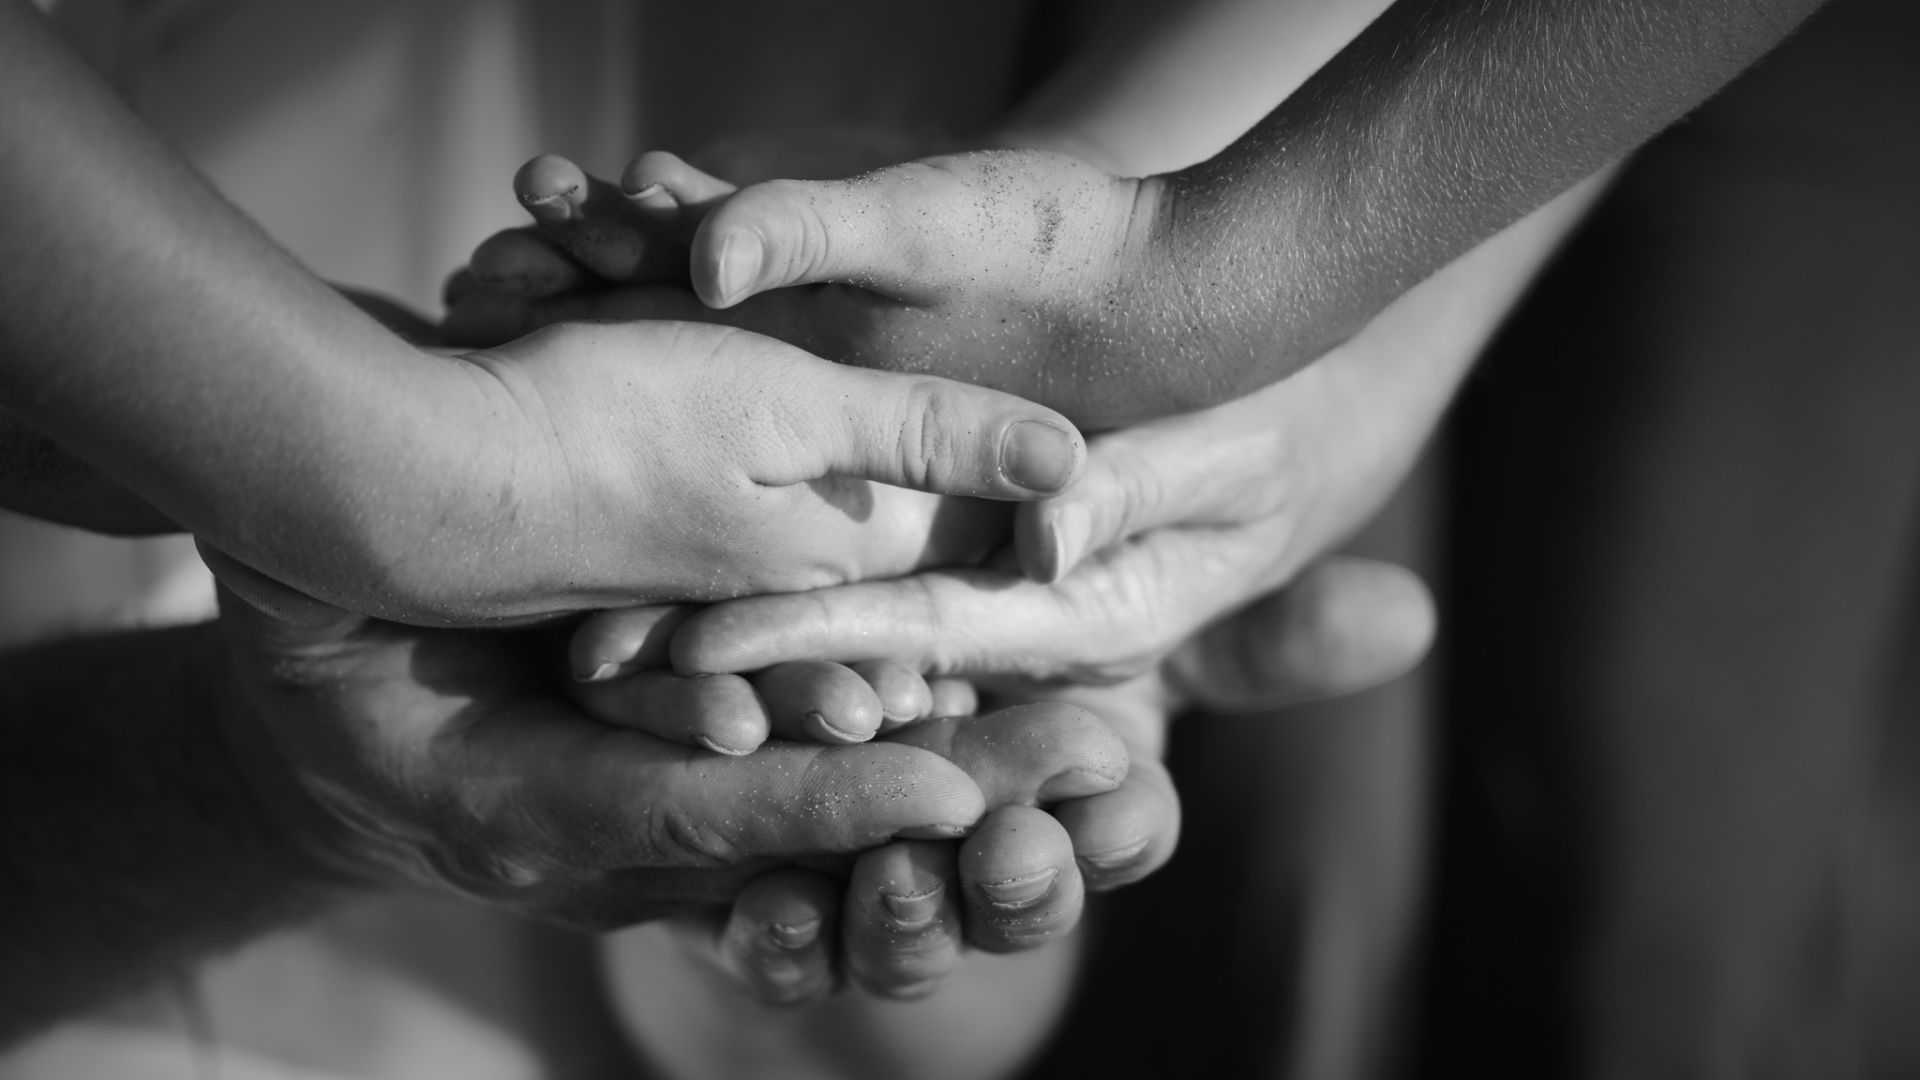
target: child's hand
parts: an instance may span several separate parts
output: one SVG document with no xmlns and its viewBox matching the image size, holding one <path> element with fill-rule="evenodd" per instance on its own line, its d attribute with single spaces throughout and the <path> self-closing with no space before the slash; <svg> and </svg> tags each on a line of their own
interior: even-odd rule
<svg viewBox="0 0 1920 1080">
<path fill-rule="evenodd" d="M 902 488 L 1001 499 L 1032 498 L 1061 491 L 1077 474 L 1084 452 L 1073 428 L 1057 415 L 1009 396 L 955 383 L 854 369 L 818 360 L 770 339 L 718 326 L 650 323 L 555 326 L 497 349 L 435 360 L 440 400 L 410 419 L 416 455 L 365 454 L 355 495 L 375 505 L 361 512 L 368 550 L 334 551 L 331 567 L 301 563 L 297 541 L 273 550 L 243 538 L 217 538 L 259 569 L 321 597 L 388 617 L 456 622 L 510 619 L 663 600 L 703 599 L 810 588 L 976 558 L 997 541 L 1005 523 L 994 515 L 954 515 Z"/>
<path fill-rule="evenodd" d="M 976 703 L 971 686 L 958 680 L 938 680 L 932 685 L 915 668 L 885 659 L 846 665 L 815 659 L 778 664 L 757 672 L 704 676 L 678 675 L 665 665 L 665 643 L 687 608 L 622 608 L 592 615 L 575 631 L 570 649 L 576 681 L 573 698 L 590 715 L 617 726 L 634 728 L 671 741 L 731 755 L 750 753 L 770 738 L 831 744 L 859 743 L 925 718 L 971 715 Z"/>
<path fill-rule="evenodd" d="M 931 372 L 1020 394 L 1105 427 L 1220 399 L 1232 388 L 1185 389 L 1196 373 L 1165 362 L 1166 328 L 1143 321 L 1183 294 L 1145 298 L 1128 274 L 1144 266 L 1154 188 L 1112 177 L 1066 154 L 1036 151 L 992 151 L 937 157 L 833 183 L 767 182 L 734 194 L 730 185 L 662 152 L 635 159 L 617 189 L 552 156 L 531 161 L 515 180 L 520 196 L 546 231 L 545 242 L 525 233 L 503 234 L 476 251 L 468 275 L 450 294 L 449 333 L 468 339 L 496 336 L 565 317 L 694 318 L 701 313 L 679 289 L 608 295 L 590 284 L 689 284 L 718 320 L 770 334 L 837 361 L 892 370 Z M 856 282 L 795 291 L 781 287 L 820 282 Z M 673 263 L 684 251 L 688 276 L 679 278 Z"/>
</svg>

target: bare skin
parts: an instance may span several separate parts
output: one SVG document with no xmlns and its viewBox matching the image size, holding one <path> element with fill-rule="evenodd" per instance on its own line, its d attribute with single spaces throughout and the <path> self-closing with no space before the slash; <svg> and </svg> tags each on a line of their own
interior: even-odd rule
<svg viewBox="0 0 1920 1080">
<path fill-rule="evenodd" d="M 950 375 L 1043 401 L 1093 429 L 1221 403 L 1273 382 L 1348 339 L 1391 300 L 1471 247 L 1650 137 L 1771 47 L 1818 6 L 1817 0 L 1716 0 L 1650 11 L 1634 0 L 1573 9 L 1453 1 L 1397 5 L 1228 150 L 1187 169 L 1134 180 L 1059 149 L 987 150 L 931 157 L 835 183 L 776 181 L 752 186 L 705 212 L 691 242 L 692 290 L 733 320 L 847 362 Z M 634 194 L 672 188 L 671 172 L 636 164 L 621 185 Z M 627 309 L 633 317 L 685 310 L 683 297 L 666 296 Z M 833 286 L 814 295 L 748 299 L 801 283 Z M 522 178 L 550 181 L 561 169 Z"/>
<path fill-rule="evenodd" d="M 867 514 L 868 480 L 998 498 L 1035 498 L 1072 482 L 1084 451 L 1071 423 L 1030 403 L 953 383 L 852 372 L 759 336 L 691 324 L 568 329 L 487 352 L 448 357 L 407 343 L 310 275 L 212 192 L 67 51 L 28 3 L 0 2 L 0 196 L 11 209 L 0 224 L 0 290 L 13 314 L 0 333 L 0 405 L 18 422 L 251 567 L 350 609 L 429 624 L 502 622 L 664 596 L 691 598 L 810 586 L 946 560 L 978 538 L 930 536 L 933 519 Z"/>
</svg>

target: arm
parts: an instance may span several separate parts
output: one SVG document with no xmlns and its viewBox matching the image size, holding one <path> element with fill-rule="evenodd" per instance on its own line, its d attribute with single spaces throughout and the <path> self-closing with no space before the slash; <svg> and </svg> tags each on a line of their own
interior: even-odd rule
<svg viewBox="0 0 1920 1080">
<path fill-rule="evenodd" d="M 11 1042 L 65 1014 L 90 1006 L 314 909 L 333 878 L 288 839 L 254 796 L 228 751 L 221 727 L 222 647 L 211 625 L 75 641 L 18 651 L 0 658 L 0 715 L 5 717 L 0 775 L 0 878 L 6 882 L 7 917 L 0 921 L 0 1044 Z"/>
<path fill-rule="evenodd" d="M 1401 0 L 1225 153 L 1164 178 L 1157 223 L 1167 289 L 1179 291 L 1171 279 L 1223 283 L 1223 293 L 1205 298 L 1205 362 L 1228 366 L 1221 388 L 1229 393 L 1270 382 L 1353 334 L 1392 298 L 1578 180 L 1620 159 L 1711 94 L 1772 47 L 1818 7 L 1821 0 L 1604 0 L 1576 5 L 1507 0 Z M 1271 222 L 1275 227 L 1245 229 L 1247 221 Z"/>
<path fill-rule="evenodd" d="M 0 872 L 9 905 L 0 926 L 0 1044 L 306 914 L 347 888 L 423 887 L 550 921 L 604 929 L 669 915 L 724 912 L 745 885 L 768 870 L 852 855 L 904 835 L 946 839 L 993 827 L 989 810 L 1113 791 L 1126 773 L 1126 749 L 1095 718 L 1073 707 L 1040 705 L 922 724 L 889 743 L 830 747 L 777 743 L 747 758 L 723 758 L 590 721 L 555 693 L 539 639 L 523 634 L 422 630 L 355 617 L 285 589 L 210 553 L 225 580 L 245 585 L 250 601 L 225 593 L 220 624 L 83 640 L 0 655 L 0 821 Z"/>
<path fill-rule="evenodd" d="M 1615 160 L 1735 74 L 1817 6 L 1813 0 L 1711 0 L 1683 5 L 1622 0 L 1576 5 L 1404 1 L 1393 8 L 1227 150 L 1196 166 L 1133 181 L 1053 149 L 1006 150 L 934 157 L 842 183 L 771 182 L 744 189 L 706 213 L 691 246 L 694 289 L 735 323 L 805 342 L 826 356 L 900 369 L 943 372 L 1028 394 L 1098 428 L 1228 401 L 1288 374 L 1355 333 L 1388 301 L 1576 180 Z M 782 297 L 779 286 L 826 282 L 841 288 Z"/>
<path fill-rule="evenodd" d="M 927 522 L 890 534 L 846 512 L 869 497 L 859 479 L 988 497 L 1033 498 L 1069 483 L 1083 452 L 1069 423 L 1026 402 L 927 379 L 895 380 L 836 369 L 774 341 L 704 325 L 578 328 L 480 355 L 442 356 L 408 345 L 302 269 L 210 190 L 71 56 L 23 0 L 0 0 L 0 300 L 0 404 L 16 419 L 188 529 L 257 568 L 354 609 L 428 623 L 494 621 L 671 595 L 692 598 L 901 572 L 941 545 Z"/>
</svg>

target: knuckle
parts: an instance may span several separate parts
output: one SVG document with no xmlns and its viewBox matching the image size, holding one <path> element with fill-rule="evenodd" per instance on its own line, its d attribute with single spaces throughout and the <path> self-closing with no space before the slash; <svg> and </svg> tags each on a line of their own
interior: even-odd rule
<svg viewBox="0 0 1920 1080">
<path fill-rule="evenodd" d="M 654 806 L 647 809 L 642 830 L 646 850 L 657 865 L 681 867 L 714 867 L 734 865 L 743 860 L 743 853 L 726 833 L 722 823 L 706 820 L 681 808 Z"/>
<path fill-rule="evenodd" d="M 957 476 L 961 448 L 958 443 L 957 425 L 963 411 L 954 388 L 931 379 L 915 379 L 906 392 L 898 427 L 897 453 L 903 476 L 919 487 L 944 488 Z"/>
<path fill-rule="evenodd" d="M 1136 535 L 1151 523 L 1166 494 L 1165 479 L 1158 469 L 1140 467 L 1140 463 L 1130 458 L 1123 458 L 1111 473 L 1112 493 L 1109 503 L 1110 512 L 1114 515 L 1113 540 L 1125 539 Z"/>
<path fill-rule="evenodd" d="M 764 253 L 774 263 L 770 268 L 783 280 L 814 279 L 830 268 L 833 249 L 833 224 L 823 212 L 815 184 L 793 180 L 771 180 L 756 186 L 753 222 L 767 239 L 769 249 Z"/>
</svg>

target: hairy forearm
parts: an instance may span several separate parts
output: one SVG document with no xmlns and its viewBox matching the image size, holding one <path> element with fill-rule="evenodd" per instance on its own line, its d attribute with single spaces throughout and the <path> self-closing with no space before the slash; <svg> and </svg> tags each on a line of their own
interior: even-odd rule
<svg viewBox="0 0 1920 1080">
<path fill-rule="evenodd" d="M 1387 302 L 1485 238 L 1629 151 L 1708 96 L 1785 36 L 1818 5 L 1819 0 L 1608 0 L 1563 4 L 1507 0 L 1400 0 L 1268 117 L 1216 158 L 1166 178 L 1162 203 L 1169 270 L 1157 285 L 1166 295 L 1185 296 L 1184 312 L 1201 346 L 1224 363 L 1225 390 L 1237 392 L 1270 381 L 1350 336 Z"/>
<path fill-rule="evenodd" d="M 15 651 L 0 659 L 0 787 L 0 881 L 4 881 L 6 916 L 0 923 L 0 1043 L 13 1041 L 69 1013 L 95 1005 L 306 912 L 325 895 L 325 878 L 279 834 L 229 755 L 219 724 L 222 646 L 209 626 L 93 638 Z"/>
</svg>

